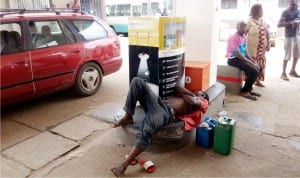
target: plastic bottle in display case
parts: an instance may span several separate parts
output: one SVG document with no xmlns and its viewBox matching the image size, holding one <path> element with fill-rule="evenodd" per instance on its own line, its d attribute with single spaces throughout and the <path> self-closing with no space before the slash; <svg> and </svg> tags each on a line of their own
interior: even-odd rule
<svg viewBox="0 0 300 178">
<path fill-rule="evenodd" d="M 138 69 L 137 76 L 142 78 L 146 80 L 146 81 L 150 81 L 150 73 L 147 62 L 149 58 L 149 54 L 145 53 L 140 53 L 138 56 L 139 60 L 140 58 L 140 63 Z"/>
</svg>

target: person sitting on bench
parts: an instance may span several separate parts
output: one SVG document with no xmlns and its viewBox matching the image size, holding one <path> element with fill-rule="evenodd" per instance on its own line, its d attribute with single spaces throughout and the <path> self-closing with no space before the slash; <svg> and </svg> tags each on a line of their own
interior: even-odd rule
<svg viewBox="0 0 300 178">
<path fill-rule="evenodd" d="M 254 82 L 255 82 L 261 70 L 260 66 L 247 54 L 246 39 L 246 35 L 245 35 L 247 27 L 246 23 L 240 20 L 237 24 L 237 32 L 230 37 L 228 41 L 226 57 L 228 58 L 228 65 L 236 67 L 245 72 L 246 76 L 245 84 L 241 90 L 240 95 L 248 99 L 255 100 L 257 100 L 256 96 L 260 96 L 260 94 L 252 91 Z"/>
<path fill-rule="evenodd" d="M 209 96 L 204 92 L 200 92 L 193 93 L 184 88 L 176 86 L 176 96 L 173 97 L 166 100 L 163 100 L 153 92 L 143 79 L 136 77 L 131 80 L 131 82 L 124 108 L 125 114 L 117 123 L 111 126 L 114 128 L 134 122 L 132 117 L 135 111 L 137 100 L 139 102 L 145 113 L 145 117 L 141 123 L 139 133 L 137 133 L 135 143 L 125 160 L 117 166 L 110 169 L 116 177 L 123 175 L 130 162 L 136 159 L 139 154 L 146 150 L 151 141 L 153 135 L 156 130 L 169 124 L 173 120 L 178 118 L 184 121 L 184 130 L 191 130 L 197 126 L 200 122 L 203 114 L 208 109 L 209 103 Z"/>
</svg>

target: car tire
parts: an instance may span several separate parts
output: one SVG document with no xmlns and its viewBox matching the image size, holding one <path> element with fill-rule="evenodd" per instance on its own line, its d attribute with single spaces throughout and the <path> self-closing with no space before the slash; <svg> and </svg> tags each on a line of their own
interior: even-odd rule
<svg viewBox="0 0 300 178">
<path fill-rule="evenodd" d="M 96 93 L 100 87 L 102 82 L 103 75 L 101 70 L 97 63 L 90 62 L 83 65 L 78 72 L 77 77 L 76 75 L 76 80 L 74 89 L 76 93 L 82 96 L 90 96 Z"/>
</svg>

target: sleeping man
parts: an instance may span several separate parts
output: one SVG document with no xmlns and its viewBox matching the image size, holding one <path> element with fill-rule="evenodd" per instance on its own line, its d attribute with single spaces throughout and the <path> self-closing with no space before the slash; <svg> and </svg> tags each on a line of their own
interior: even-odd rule
<svg viewBox="0 0 300 178">
<path fill-rule="evenodd" d="M 125 160 L 120 164 L 112 168 L 111 170 L 116 177 L 123 175 L 131 161 L 132 161 L 141 153 L 146 150 L 151 141 L 153 135 L 156 130 L 169 124 L 174 119 L 180 119 L 184 121 L 184 129 L 188 131 L 194 128 L 200 123 L 203 113 L 205 113 L 209 105 L 209 98 L 207 94 L 203 92 L 199 92 L 193 93 L 186 89 L 181 87 L 176 87 L 177 96 L 164 100 L 163 100 L 152 91 L 145 81 L 137 77 L 132 79 L 130 87 L 124 107 L 125 115 L 117 123 L 112 126 L 114 128 L 134 122 L 132 117 L 135 111 L 137 100 L 139 102 L 145 113 L 145 117 L 140 126 L 140 130 L 137 134 L 135 143 Z"/>
</svg>

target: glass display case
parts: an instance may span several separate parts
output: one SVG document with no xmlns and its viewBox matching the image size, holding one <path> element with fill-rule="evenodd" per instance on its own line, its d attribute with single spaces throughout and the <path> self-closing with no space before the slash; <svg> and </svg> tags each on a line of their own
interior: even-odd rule
<svg viewBox="0 0 300 178">
<path fill-rule="evenodd" d="M 129 18 L 129 70 L 130 80 L 136 76 L 143 78 L 155 93 L 165 99 L 173 96 L 175 92 L 175 86 L 177 85 L 184 86 L 184 62 L 185 44 L 184 40 L 185 30 L 185 18 L 181 17 L 148 17 L 146 18 L 138 17 Z"/>
</svg>

